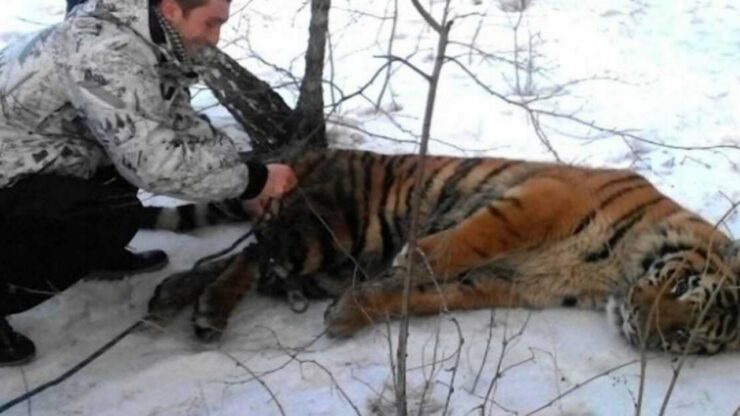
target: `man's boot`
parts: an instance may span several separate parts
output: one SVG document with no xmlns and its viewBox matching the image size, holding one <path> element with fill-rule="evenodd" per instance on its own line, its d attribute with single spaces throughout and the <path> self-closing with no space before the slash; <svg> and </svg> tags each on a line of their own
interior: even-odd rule
<svg viewBox="0 0 740 416">
<path fill-rule="evenodd" d="M 128 275 L 157 271 L 162 269 L 168 265 L 169 261 L 167 254 L 161 250 L 153 250 L 137 253 L 133 253 L 127 250 L 123 250 L 115 255 L 100 261 L 100 265 L 86 278 L 89 280 L 116 280 Z"/>
<path fill-rule="evenodd" d="M 3 316 L 0 320 L 0 367 L 23 365 L 29 362 L 34 358 L 36 350 L 34 343 L 28 338 L 14 331 L 7 321 Z"/>
</svg>

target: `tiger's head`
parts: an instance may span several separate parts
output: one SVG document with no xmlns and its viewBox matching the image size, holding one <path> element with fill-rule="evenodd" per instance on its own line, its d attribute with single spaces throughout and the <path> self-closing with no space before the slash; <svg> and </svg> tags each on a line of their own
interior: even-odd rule
<svg viewBox="0 0 740 416">
<path fill-rule="evenodd" d="M 651 260 L 644 273 L 622 294 L 610 298 L 607 310 L 619 329 L 633 345 L 679 353 L 683 352 L 713 354 L 722 350 L 740 347 L 740 240 L 711 252 L 687 246 L 675 246 Z"/>
</svg>

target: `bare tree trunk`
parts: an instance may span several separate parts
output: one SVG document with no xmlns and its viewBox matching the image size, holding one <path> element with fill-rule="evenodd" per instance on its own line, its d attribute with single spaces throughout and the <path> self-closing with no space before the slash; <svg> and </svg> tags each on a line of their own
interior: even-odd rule
<svg viewBox="0 0 740 416">
<path fill-rule="evenodd" d="M 301 87 L 296 109 L 292 110 L 276 92 L 266 83 L 260 80 L 234 60 L 220 50 L 213 48 L 205 69 L 201 75 L 220 103 L 224 105 L 250 136 L 255 154 L 259 155 L 292 152 L 307 148 L 322 148 L 327 147 L 323 94 L 323 75 L 331 0 L 312 0 L 305 74 Z"/>
<path fill-rule="evenodd" d="M 296 115 L 298 119 L 296 133 L 301 141 L 305 141 L 308 148 L 327 147 L 326 130 L 324 115 L 323 86 L 323 73 L 331 0 L 311 0 L 311 20 L 309 28 L 309 44 L 305 59 L 305 75 L 300 89 L 300 93 L 296 108 Z"/>
<path fill-rule="evenodd" d="M 297 120 L 294 112 L 276 92 L 266 83 L 257 78 L 235 60 L 216 48 L 212 48 L 206 68 L 201 75 L 204 81 L 219 101 L 243 127 L 250 137 L 255 154 L 263 154 L 273 149 L 280 148 L 290 144 L 296 136 L 295 124 Z"/>
</svg>

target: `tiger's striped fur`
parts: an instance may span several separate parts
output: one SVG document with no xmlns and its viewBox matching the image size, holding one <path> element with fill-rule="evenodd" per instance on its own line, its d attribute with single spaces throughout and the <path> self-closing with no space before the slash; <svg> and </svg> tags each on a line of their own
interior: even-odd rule
<svg viewBox="0 0 740 416">
<path fill-rule="evenodd" d="M 250 217 L 245 211 L 242 202 L 236 199 L 217 202 L 194 204 L 187 204 L 170 207 L 145 206 L 141 227 L 144 229 L 167 230 L 178 232 L 184 232 L 207 226 L 221 224 L 249 221 Z"/>
<path fill-rule="evenodd" d="M 307 294 L 339 297 L 325 315 L 330 335 L 347 336 L 377 320 L 400 314 L 402 279 L 409 262 L 414 262 L 410 307 L 411 314 L 428 314 L 446 310 L 494 307 L 557 307 L 610 308 L 620 329 L 634 345 L 644 341 L 650 347 L 713 353 L 724 347 L 738 347 L 738 280 L 740 257 L 731 240 L 710 224 L 662 194 L 642 176 L 630 171 L 492 158 L 429 157 L 423 167 L 418 253 L 405 251 L 415 170 L 421 167 L 416 155 L 383 155 L 366 152 L 330 150 L 307 154 L 291 162 L 299 180 L 299 189 L 285 199 L 278 214 L 258 230 L 258 243 L 248 247 L 230 263 L 172 276 L 159 286 L 149 305 L 154 314 L 180 307 L 198 297 L 193 320 L 197 335 L 206 341 L 219 336 L 238 301 L 254 287 L 269 294 L 299 289 Z M 686 346 L 692 333 L 692 345 Z"/>
</svg>

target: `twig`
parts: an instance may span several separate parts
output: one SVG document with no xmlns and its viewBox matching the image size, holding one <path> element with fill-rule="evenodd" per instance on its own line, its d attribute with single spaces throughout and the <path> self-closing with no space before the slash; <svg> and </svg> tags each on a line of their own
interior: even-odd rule
<svg viewBox="0 0 740 416">
<path fill-rule="evenodd" d="M 316 366 L 329 376 L 333 384 L 341 394 L 342 396 L 352 408 L 357 416 L 361 416 L 361 413 L 359 409 L 354 403 L 346 392 L 337 381 L 335 377 L 331 371 L 330 371 L 323 365 L 314 360 L 299 360 L 298 361 L 300 365 L 307 364 L 311 364 Z"/>
<path fill-rule="evenodd" d="M 421 398 L 418 410 L 418 416 L 423 416 L 423 411 L 429 391 L 432 385 L 432 381 L 436 376 L 436 367 L 438 363 L 437 358 L 440 341 L 441 322 L 438 318 L 434 336 L 434 340 L 431 368 L 428 376 L 424 382 L 424 387 L 422 391 Z M 422 350 L 422 372 L 425 373 L 424 368 L 424 355 Z"/>
<path fill-rule="evenodd" d="M 387 50 L 387 55 L 392 57 L 393 53 L 393 47 L 395 42 L 397 26 L 398 22 L 398 14 L 399 10 L 398 5 L 398 0 L 393 0 L 394 4 L 394 12 L 392 17 L 392 21 L 390 33 Z M 380 108 L 382 100 L 389 85 L 392 72 L 392 66 L 390 61 L 386 69 L 385 77 L 379 94 L 376 103 L 376 110 Z"/>
<path fill-rule="evenodd" d="M 248 367 L 230 353 L 225 351 L 219 351 L 223 354 L 235 362 L 237 366 L 243 369 L 267 391 L 270 396 L 272 400 L 276 405 L 281 415 L 285 416 L 286 414 L 280 402 L 275 394 L 262 378 L 256 374 Z"/>
<path fill-rule="evenodd" d="M 26 393 L 28 393 L 29 389 L 29 385 L 26 373 L 24 368 L 21 368 L 21 372 Z M 32 401 L 29 397 L 29 399 L 27 402 L 27 415 L 32 416 Z"/>
<path fill-rule="evenodd" d="M 416 251 L 416 241 L 418 230 L 418 221 L 421 198 L 421 187 L 431 131 L 431 125 L 436 98 L 437 89 L 443 64 L 452 22 L 448 20 L 450 0 L 445 2 L 442 24 L 437 23 L 416 0 L 412 0 L 414 5 L 427 22 L 438 32 L 439 36 L 437 51 L 434 68 L 431 76 L 422 130 L 422 135 L 419 152 L 420 157 L 416 169 L 414 180 L 414 189 L 411 204 L 411 220 L 409 230 L 409 239 L 407 243 L 409 255 L 414 256 Z M 408 261 L 404 281 L 401 310 L 401 320 L 397 353 L 397 374 L 396 403 L 398 416 L 406 416 L 408 411 L 407 406 L 406 383 L 406 369 L 407 347 L 409 327 L 409 306 L 413 268 L 413 261 Z"/>
<path fill-rule="evenodd" d="M 451 374 L 448 390 L 448 394 L 445 403 L 444 409 L 441 416 L 447 416 L 450 403 L 455 390 L 455 381 L 460 362 L 463 344 L 464 344 L 464 339 L 461 328 L 458 321 L 453 317 L 449 320 L 451 320 L 454 324 L 458 333 L 458 340 L 459 340 L 455 355 L 456 355 L 456 359 L 454 364 L 452 368 L 452 376 Z"/>
<path fill-rule="evenodd" d="M 487 338 L 486 345 L 481 363 L 477 373 L 472 387 L 470 392 L 475 392 L 478 383 L 480 378 L 486 362 L 487 362 L 488 356 L 490 350 L 493 333 L 494 322 L 495 316 L 495 309 L 491 309 L 489 322 L 488 329 L 488 334 Z"/>
<path fill-rule="evenodd" d="M 585 386 L 598 379 L 606 376 L 621 369 L 629 366 L 640 361 L 638 360 L 633 360 L 611 368 L 605 371 L 591 377 L 575 385 L 571 388 L 555 397 L 543 405 L 528 413 L 524 416 L 530 416 L 538 413 L 548 408 L 558 401 Z"/>
<path fill-rule="evenodd" d="M 530 107 L 526 101 L 519 101 L 511 99 L 489 87 L 482 81 L 464 64 L 456 58 L 451 57 L 447 57 L 447 61 L 457 64 L 473 81 L 491 95 L 509 104 L 520 108 L 527 112 L 559 119 L 566 120 L 581 126 L 614 136 L 632 139 L 632 140 L 660 147 L 677 150 L 718 150 L 723 149 L 740 150 L 740 145 L 732 145 L 688 146 L 671 145 L 642 137 L 624 130 L 620 130 L 604 127 L 598 124 L 594 121 L 587 121 L 577 117 L 572 114 L 564 114 L 553 111 L 534 108 Z"/>
<path fill-rule="evenodd" d="M 508 350 L 510 344 L 517 339 L 522 336 L 528 325 L 531 318 L 531 311 L 525 321 L 517 332 L 510 337 L 504 336 L 501 342 L 501 349 L 497 363 L 495 372 L 485 396 L 484 402 L 480 406 L 482 416 L 486 414 L 485 409 L 487 403 L 495 398 L 495 390 L 500 379 L 509 368 L 504 369 L 502 370 L 503 362 L 509 349 Z M 510 367 L 512 368 L 529 360 L 527 360 Z M 508 326 L 509 325 L 504 325 L 504 334 Z"/>
<path fill-rule="evenodd" d="M 702 309 L 694 327 L 690 332 L 689 338 L 675 368 L 674 367 L 672 378 L 663 400 L 659 415 L 663 416 L 666 412 L 668 404 L 680 374 L 688 356 L 689 351 L 695 339 L 698 329 L 712 305 L 715 303 L 720 291 L 730 276 L 724 274 L 712 292 L 709 299 L 706 304 Z M 733 204 L 715 225 L 715 229 L 728 218 L 739 206 L 740 202 Z M 714 241 L 711 240 L 708 251 L 713 249 Z M 707 260 L 706 268 L 710 267 L 709 261 Z M 703 272 L 706 274 L 707 270 Z"/>
</svg>

